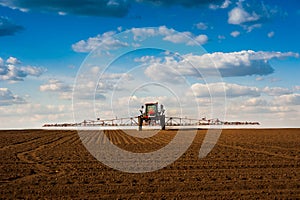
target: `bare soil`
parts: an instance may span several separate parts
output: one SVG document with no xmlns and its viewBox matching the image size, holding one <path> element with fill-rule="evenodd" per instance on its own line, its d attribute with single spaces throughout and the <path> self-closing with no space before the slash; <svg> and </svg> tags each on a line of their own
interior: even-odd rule
<svg viewBox="0 0 300 200">
<path fill-rule="evenodd" d="M 212 151 L 204 159 L 199 159 L 198 155 L 206 130 L 199 130 L 193 143 L 185 154 L 172 164 L 158 171 L 139 174 L 121 172 L 110 168 L 95 159 L 84 147 L 76 131 L 40 130 L 26 130 L 0 131 L 0 199 L 258 199 L 300 199 L 300 129 L 229 129 L 222 131 L 222 135 Z M 160 148 L 167 144 L 177 132 L 168 130 L 162 131 L 155 136 L 148 138 L 137 138 L 126 135 L 121 131 L 114 130 L 105 132 L 112 142 L 122 148 L 135 152 L 149 152 Z"/>
</svg>

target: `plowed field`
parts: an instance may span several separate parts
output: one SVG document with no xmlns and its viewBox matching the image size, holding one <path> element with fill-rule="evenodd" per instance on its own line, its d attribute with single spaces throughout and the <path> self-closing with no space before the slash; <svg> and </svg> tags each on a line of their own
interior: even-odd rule
<svg viewBox="0 0 300 200">
<path fill-rule="evenodd" d="M 95 159 L 84 147 L 76 131 L 40 130 L 26 130 L 0 131 L 0 154 L 1 158 L 0 177 L 0 199 L 139 199 L 272 199 L 276 198 L 283 199 L 300 199 L 300 129 L 229 129 L 223 130 L 218 142 L 208 156 L 202 159 L 197 158 L 206 130 L 198 130 L 197 135 L 192 144 L 185 154 L 173 163 L 158 171 L 138 174 L 121 172 L 110 168 Z M 116 146 L 134 152 L 150 152 L 163 147 L 171 141 L 176 132 L 171 130 L 161 131 L 156 135 L 149 138 L 138 138 L 127 135 L 118 129 L 104 132 Z"/>
</svg>

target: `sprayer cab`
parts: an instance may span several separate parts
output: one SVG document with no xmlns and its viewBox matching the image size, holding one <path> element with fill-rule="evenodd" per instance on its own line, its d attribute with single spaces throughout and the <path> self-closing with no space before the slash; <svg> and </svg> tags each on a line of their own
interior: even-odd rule
<svg viewBox="0 0 300 200">
<path fill-rule="evenodd" d="M 159 106 L 158 102 L 154 102 L 156 103 L 145 103 L 145 106 L 142 106 L 140 110 L 141 115 L 138 117 L 139 125 L 139 130 L 142 130 L 143 122 L 148 125 L 152 124 L 156 124 L 159 123 L 161 127 L 162 130 L 165 130 L 165 116 L 164 114 L 165 110 L 163 105 L 161 105 Z"/>
</svg>

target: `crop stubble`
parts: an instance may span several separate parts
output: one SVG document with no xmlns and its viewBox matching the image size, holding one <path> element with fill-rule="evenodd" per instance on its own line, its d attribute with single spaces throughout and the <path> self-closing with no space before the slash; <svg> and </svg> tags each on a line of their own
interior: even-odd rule
<svg viewBox="0 0 300 200">
<path fill-rule="evenodd" d="M 198 130 L 196 138 L 186 153 L 172 164 L 158 171 L 139 174 L 124 173 L 110 168 L 97 161 L 83 146 L 76 131 L 40 130 L 30 130 L 0 131 L 0 153 L 1 157 L 0 180 L 0 198 L 8 199 L 21 198 L 59 198 L 80 199 L 84 198 L 95 199 L 153 199 L 184 198 L 188 199 L 211 198 L 217 199 L 246 198 L 290 198 L 295 199 L 300 197 L 300 129 L 229 129 L 223 131 L 218 142 L 206 158 L 199 159 L 198 155 L 206 130 Z M 123 149 L 134 152 L 150 152 L 163 147 L 175 136 L 176 132 L 171 130 L 161 131 L 155 136 L 148 138 L 135 138 L 119 130 L 105 131 L 111 142 Z M 138 134 L 147 133 L 144 131 Z"/>
</svg>

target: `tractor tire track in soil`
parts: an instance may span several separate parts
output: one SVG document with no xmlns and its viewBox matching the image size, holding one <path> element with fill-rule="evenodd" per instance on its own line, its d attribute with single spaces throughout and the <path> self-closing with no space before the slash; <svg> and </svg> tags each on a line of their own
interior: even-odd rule
<svg viewBox="0 0 300 200">
<path fill-rule="evenodd" d="M 269 152 L 269 151 L 253 149 L 251 148 L 247 148 L 240 146 L 235 145 L 235 146 L 223 144 L 222 143 L 218 143 L 218 145 L 225 147 L 231 148 L 244 151 L 252 152 L 257 153 L 264 154 L 272 156 L 280 157 L 281 158 L 295 160 L 299 161 L 300 159 L 296 156 L 290 156 L 282 154 Z"/>
<path fill-rule="evenodd" d="M 14 144 L 10 145 L 5 148 L 5 147 L 0 150 L 1 151 L 9 149 L 24 149 L 24 151 L 18 152 L 17 151 L 16 156 L 19 160 L 19 162 L 25 163 L 33 166 L 30 174 L 25 176 L 13 179 L 9 179 L 11 184 L 16 184 L 19 182 L 27 181 L 30 179 L 40 176 L 47 176 L 52 174 L 56 174 L 56 176 L 60 176 L 60 175 L 64 174 L 64 171 L 54 171 L 47 167 L 40 157 L 36 155 L 36 153 L 45 149 L 50 152 L 55 146 L 61 145 L 67 142 L 72 138 L 76 140 L 79 139 L 72 134 L 67 135 L 56 135 L 44 136 L 33 139 L 22 143 Z"/>
</svg>

